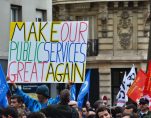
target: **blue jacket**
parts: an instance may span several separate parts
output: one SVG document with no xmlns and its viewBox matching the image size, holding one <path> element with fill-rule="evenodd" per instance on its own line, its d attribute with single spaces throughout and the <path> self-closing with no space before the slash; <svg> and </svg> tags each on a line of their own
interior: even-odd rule
<svg viewBox="0 0 151 118">
<path fill-rule="evenodd" d="M 45 108 L 49 105 L 52 104 L 56 104 L 60 101 L 60 97 L 58 95 L 57 97 L 53 99 L 54 98 L 49 98 L 47 103 L 43 104 L 39 102 L 39 101 L 32 98 L 21 90 L 17 88 L 15 91 L 16 94 L 22 97 L 23 100 L 26 106 L 31 112 L 35 112 L 39 111 L 44 108 Z"/>
</svg>

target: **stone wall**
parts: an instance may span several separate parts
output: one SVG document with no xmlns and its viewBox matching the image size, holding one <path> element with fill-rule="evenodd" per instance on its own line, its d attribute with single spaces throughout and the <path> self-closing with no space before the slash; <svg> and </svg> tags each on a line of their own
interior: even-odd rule
<svg viewBox="0 0 151 118">
<path fill-rule="evenodd" d="M 97 19 L 97 30 L 96 28 L 99 45 L 99 52 L 98 56 L 94 56 L 90 57 L 87 58 L 87 68 L 98 68 L 99 70 L 99 77 L 100 99 L 102 95 L 106 95 L 110 99 L 109 101 L 111 104 L 111 86 L 112 88 L 111 81 L 112 77 L 111 76 L 111 68 L 131 68 L 132 64 L 135 64 L 136 69 L 142 68 L 144 71 L 146 68 L 146 64 L 148 44 L 149 39 L 147 23 L 148 16 L 146 14 L 148 10 L 149 6 L 149 5 L 148 1 L 129 1 L 131 2 L 126 1 L 124 2 L 97 2 L 72 4 L 56 5 L 52 6 L 55 8 L 61 8 L 58 11 L 58 18 L 65 20 L 76 20 L 76 16 L 83 15 L 83 16 L 90 15 L 95 15 Z M 63 8 L 59 6 L 64 6 L 64 10 L 61 10 Z M 63 18 L 61 17 L 66 17 L 67 18 Z"/>
</svg>

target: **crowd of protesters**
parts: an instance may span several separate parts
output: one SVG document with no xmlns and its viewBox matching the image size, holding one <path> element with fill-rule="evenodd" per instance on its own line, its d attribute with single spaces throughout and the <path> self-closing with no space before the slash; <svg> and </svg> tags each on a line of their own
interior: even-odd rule
<svg viewBox="0 0 151 118">
<path fill-rule="evenodd" d="M 151 112 L 149 109 L 149 100 L 146 98 L 141 98 L 136 106 L 134 103 L 128 104 L 122 107 L 116 106 L 109 106 L 106 101 L 100 100 L 96 101 L 92 106 L 88 100 L 86 103 L 83 107 L 84 108 L 79 108 L 77 102 L 75 101 L 70 100 L 70 88 L 66 89 L 63 89 L 60 93 L 56 98 L 50 98 L 49 95 L 49 88 L 45 85 L 38 86 L 36 92 L 38 100 L 32 98 L 27 94 L 25 93 L 14 84 L 13 83 L 13 87 L 15 91 L 15 94 L 11 96 L 9 103 L 9 106 L 6 108 L 1 108 L 0 111 L 0 117 L 5 118 L 151 118 Z"/>
</svg>

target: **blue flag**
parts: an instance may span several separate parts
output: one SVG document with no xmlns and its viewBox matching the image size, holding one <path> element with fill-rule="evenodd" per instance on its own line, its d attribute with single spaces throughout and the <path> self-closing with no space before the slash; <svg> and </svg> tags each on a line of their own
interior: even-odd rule
<svg viewBox="0 0 151 118">
<path fill-rule="evenodd" d="M 0 102 L 0 107 L 3 108 L 7 108 L 9 104 L 8 101 L 7 96 L 5 96 Z"/>
<path fill-rule="evenodd" d="M 6 95 L 9 89 L 8 85 L 6 81 L 5 75 L 2 68 L 1 63 L 0 66 L 0 107 L 5 108 L 9 105 L 8 104 L 7 95 Z"/>
<path fill-rule="evenodd" d="M 77 85 L 73 84 L 70 89 L 70 100 L 74 100 L 75 102 L 76 98 L 76 86 Z"/>
<path fill-rule="evenodd" d="M 78 105 L 78 107 L 82 108 L 83 103 L 85 95 L 88 94 L 89 94 L 90 80 L 90 76 L 91 70 L 89 70 L 86 75 L 86 77 L 85 81 L 82 85 L 79 92 L 77 99 Z"/>
</svg>

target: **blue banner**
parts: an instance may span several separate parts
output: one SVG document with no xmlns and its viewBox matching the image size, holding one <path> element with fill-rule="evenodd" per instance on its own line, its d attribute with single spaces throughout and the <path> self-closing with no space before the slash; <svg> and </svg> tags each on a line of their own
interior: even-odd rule
<svg viewBox="0 0 151 118">
<path fill-rule="evenodd" d="M 81 109 L 82 107 L 85 95 L 88 94 L 89 94 L 90 80 L 90 76 L 91 70 L 89 70 L 86 75 L 86 79 L 84 83 L 83 83 L 81 87 L 77 98 L 78 105 Z"/>
<path fill-rule="evenodd" d="M 6 96 L 8 95 L 6 95 L 8 91 L 9 88 L 7 83 L 6 80 L 5 75 L 2 68 L 1 63 L 0 66 L 0 106 L 4 108 L 8 105 L 7 97 Z"/>
<path fill-rule="evenodd" d="M 74 100 L 75 102 L 76 98 L 76 86 L 77 85 L 73 84 L 70 89 L 70 100 Z"/>
<path fill-rule="evenodd" d="M 9 104 L 8 105 L 8 100 L 6 95 L 0 102 L 0 107 L 3 108 L 7 108 Z"/>
</svg>

